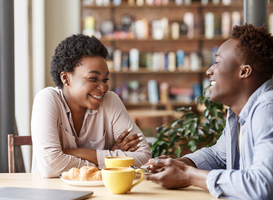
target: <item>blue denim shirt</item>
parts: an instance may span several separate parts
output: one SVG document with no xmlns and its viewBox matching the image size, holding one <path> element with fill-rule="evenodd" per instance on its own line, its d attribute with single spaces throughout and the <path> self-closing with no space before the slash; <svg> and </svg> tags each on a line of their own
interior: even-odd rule
<svg viewBox="0 0 273 200">
<path fill-rule="evenodd" d="M 237 199 L 259 199 L 266 200 L 273 199 L 273 80 L 271 79 L 266 82 L 252 94 L 248 101 L 239 114 L 240 118 L 235 115 L 230 108 L 228 109 L 226 126 L 221 136 L 215 145 L 209 148 L 203 148 L 191 154 L 184 156 L 189 158 L 196 164 L 197 168 L 210 171 L 207 177 L 206 182 L 208 188 L 211 195 L 215 197 L 227 197 Z M 237 135 L 237 127 L 238 121 L 241 125 L 244 133 L 241 145 L 241 155 L 239 155 L 236 147 Z"/>
</svg>

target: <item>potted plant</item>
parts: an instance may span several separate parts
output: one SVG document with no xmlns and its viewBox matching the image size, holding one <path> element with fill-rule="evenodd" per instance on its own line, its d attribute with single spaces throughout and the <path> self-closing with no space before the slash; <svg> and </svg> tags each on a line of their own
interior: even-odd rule
<svg viewBox="0 0 273 200">
<path fill-rule="evenodd" d="M 157 157 L 161 155 L 168 155 L 172 157 L 181 157 L 185 151 L 189 152 L 194 152 L 198 148 L 205 146 L 210 146 L 214 144 L 220 136 L 225 126 L 226 121 L 225 119 L 226 109 L 223 105 L 219 103 L 213 102 L 205 95 L 207 88 L 203 91 L 203 94 L 196 98 L 196 102 L 205 107 L 204 111 L 200 114 L 193 112 L 191 108 L 185 108 L 183 107 L 176 110 L 175 112 L 180 111 L 184 111 L 182 116 L 178 119 L 174 120 L 171 124 L 163 125 L 157 128 L 157 135 L 156 140 L 151 146 L 151 152 L 153 157 Z"/>
</svg>

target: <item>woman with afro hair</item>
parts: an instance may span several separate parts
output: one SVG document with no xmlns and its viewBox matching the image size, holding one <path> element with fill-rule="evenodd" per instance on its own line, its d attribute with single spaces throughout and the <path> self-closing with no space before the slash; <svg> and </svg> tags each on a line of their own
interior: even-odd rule
<svg viewBox="0 0 273 200">
<path fill-rule="evenodd" d="M 35 97 L 33 105 L 31 124 L 33 147 L 32 173 L 41 173 L 43 177 L 58 177 L 61 173 L 74 167 L 79 168 L 83 166 L 94 165 L 100 168 L 104 168 L 104 158 L 112 156 L 127 156 L 134 157 L 135 161 L 134 166 L 140 166 L 147 162 L 151 155 L 149 146 L 143 134 L 130 117 L 119 97 L 114 92 L 108 91 L 109 72 L 106 60 L 108 52 L 104 45 L 96 38 L 79 34 L 70 36 L 61 42 L 57 47 L 53 56 L 51 64 L 51 73 L 53 80 L 57 87 L 48 87 L 38 92 Z"/>
</svg>

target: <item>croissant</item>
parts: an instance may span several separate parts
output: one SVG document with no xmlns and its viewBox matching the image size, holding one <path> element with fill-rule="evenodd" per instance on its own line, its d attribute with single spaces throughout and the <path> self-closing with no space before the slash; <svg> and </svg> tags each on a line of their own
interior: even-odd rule
<svg viewBox="0 0 273 200">
<path fill-rule="evenodd" d="M 101 172 L 98 168 L 91 166 L 85 166 L 79 169 L 77 168 L 72 168 L 67 172 L 63 172 L 62 175 L 63 178 L 68 179 L 80 181 L 93 181 L 102 180 L 102 176 Z"/>
</svg>

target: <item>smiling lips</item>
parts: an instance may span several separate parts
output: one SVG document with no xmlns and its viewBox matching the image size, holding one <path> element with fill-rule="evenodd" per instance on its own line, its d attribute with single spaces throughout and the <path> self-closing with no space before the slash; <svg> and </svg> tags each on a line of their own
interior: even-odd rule
<svg viewBox="0 0 273 200">
<path fill-rule="evenodd" d="M 214 86 L 216 83 L 216 81 L 211 81 L 211 86 Z"/>
<path fill-rule="evenodd" d="M 98 100 L 100 100 L 104 97 L 103 96 L 95 95 L 91 95 L 90 93 L 90 96 Z"/>
</svg>

